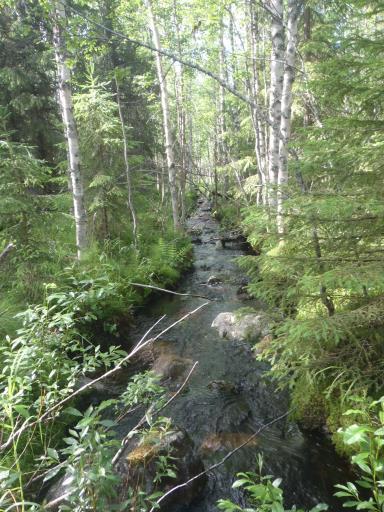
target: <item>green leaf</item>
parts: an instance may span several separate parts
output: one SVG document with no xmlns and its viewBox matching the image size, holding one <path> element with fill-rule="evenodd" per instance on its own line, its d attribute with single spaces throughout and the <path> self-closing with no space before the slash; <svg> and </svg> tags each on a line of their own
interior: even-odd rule
<svg viewBox="0 0 384 512">
<path fill-rule="evenodd" d="M 68 407 L 62 412 L 69 414 L 73 416 L 82 417 L 83 415 L 80 411 L 73 407 Z"/>
<path fill-rule="evenodd" d="M 53 459 L 57 461 L 59 460 L 59 456 L 57 451 L 55 449 L 48 447 L 47 450 L 47 454 Z"/>
<path fill-rule="evenodd" d="M 106 420 L 100 420 L 99 423 L 101 425 L 108 428 L 116 426 L 116 422 L 112 420 L 104 419 Z"/>
<path fill-rule="evenodd" d="M 347 444 L 353 444 L 361 442 L 365 440 L 366 440 L 366 433 L 369 429 L 368 427 L 355 424 L 347 428 L 343 433 L 344 442 Z"/>
<path fill-rule="evenodd" d="M 233 489 L 241 487 L 246 484 L 249 483 L 249 479 L 247 479 L 243 478 L 245 479 L 239 479 L 234 482 L 232 486 Z"/>
<path fill-rule="evenodd" d="M 357 501 L 348 501 L 343 503 L 343 507 L 347 508 L 351 507 L 355 507 L 360 503 Z"/>
<path fill-rule="evenodd" d="M 22 416 L 25 418 L 29 418 L 31 415 L 27 407 L 22 405 L 16 405 L 12 408 Z"/>
<path fill-rule="evenodd" d="M 358 510 L 377 510 L 376 506 L 370 501 L 363 501 L 359 503 L 356 508 Z"/>
<path fill-rule="evenodd" d="M 57 475 L 60 471 L 62 469 L 61 466 L 56 466 L 48 471 L 45 476 L 43 480 L 43 482 L 45 482 L 51 479 Z"/>
<path fill-rule="evenodd" d="M 371 489 L 373 484 L 371 481 L 357 480 L 356 482 L 359 486 L 364 488 Z"/>
<path fill-rule="evenodd" d="M 278 478 L 276 479 L 272 482 L 272 486 L 278 488 L 280 485 L 282 481 L 282 478 Z"/>
</svg>

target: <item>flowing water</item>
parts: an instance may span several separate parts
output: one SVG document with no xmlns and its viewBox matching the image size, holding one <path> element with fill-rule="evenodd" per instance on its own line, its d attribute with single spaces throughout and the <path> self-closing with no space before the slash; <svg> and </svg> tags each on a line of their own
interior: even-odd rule
<svg viewBox="0 0 384 512">
<path fill-rule="evenodd" d="M 162 343 L 189 367 L 195 360 L 199 363 L 188 384 L 186 390 L 173 401 L 164 414 L 171 417 L 174 423 L 188 432 L 200 454 L 206 468 L 218 461 L 264 424 L 283 414 L 289 408 L 286 394 L 277 392 L 265 375 L 266 365 L 254 359 L 249 343 L 231 341 L 221 338 L 211 326 L 212 322 L 219 313 L 249 306 L 259 309 L 263 306 L 256 300 L 241 302 L 236 292 L 245 279 L 233 260 L 244 253 L 235 245 L 222 248 L 217 242 L 219 235 L 219 225 L 210 215 L 209 203 L 203 202 L 189 221 L 189 228 L 202 230 L 198 242 L 194 244 L 194 268 L 184 277 L 178 291 L 208 296 L 214 300 L 197 313 L 171 330 Z M 309 507 L 319 502 L 328 502 L 332 511 L 344 510 L 332 496 L 334 483 L 345 481 L 345 465 L 336 455 L 329 441 L 321 435 L 303 435 L 296 424 L 283 420 L 262 432 L 252 444 L 243 448 L 210 475 L 203 493 L 194 505 L 184 506 L 180 512 L 208 512 L 217 511 L 216 503 L 219 498 L 229 498 L 244 506 L 245 502 L 241 491 L 230 489 L 236 472 L 255 470 L 257 454 L 262 452 L 267 473 L 283 478 L 283 485 L 287 504 Z M 153 322 L 163 315 L 168 315 L 160 327 L 170 324 L 205 301 L 199 298 L 164 295 L 138 315 L 135 336 L 140 337 Z M 220 279 L 220 283 L 214 286 L 207 286 L 207 280 L 213 275 Z M 123 424 L 122 429 L 130 427 Z"/>
</svg>

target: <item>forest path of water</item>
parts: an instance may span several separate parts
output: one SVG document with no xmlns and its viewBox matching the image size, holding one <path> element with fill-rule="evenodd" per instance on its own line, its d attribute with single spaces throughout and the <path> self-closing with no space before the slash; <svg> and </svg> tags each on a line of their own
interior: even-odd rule
<svg viewBox="0 0 384 512">
<path fill-rule="evenodd" d="M 216 330 L 211 327 L 212 322 L 220 312 L 232 311 L 245 306 L 261 308 L 261 304 L 256 300 L 242 302 L 236 292 L 244 282 L 244 276 L 234 262 L 235 258 L 243 254 L 242 250 L 234 244 L 223 248 L 217 242 L 219 235 L 219 225 L 211 216 L 209 202 L 203 201 L 188 222 L 189 230 L 197 233 L 194 248 L 194 268 L 183 278 L 178 291 L 210 296 L 214 300 L 196 315 L 172 329 L 162 344 L 189 367 L 195 360 L 200 363 L 188 383 L 187 391 L 180 395 L 165 412 L 177 426 L 186 430 L 194 442 L 206 468 L 216 462 L 264 424 L 283 414 L 288 408 L 287 396 L 277 392 L 265 376 L 266 365 L 255 360 L 248 343 L 231 341 L 220 338 Z M 344 510 L 332 497 L 334 484 L 343 480 L 343 466 L 329 442 L 321 436 L 304 436 L 295 424 L 283 421 L 274 425 L 259 436 L 256 443 L 243 448 L 209 476 L 209 480 L 201 499 L 192 506 L 183 506 L 178 512 L 212 512 L 217 510 L 216 503 L 219 498 L 230 498 L 244 506 L 244 499 L 240 492 L 231 488 L 236 472 L 256 469 L 256 455 L 261 452 L 265 462 L 265 471 L 283 479 L 287 503 L 308 507 L 319 502 L 328 502 L 332 511 Z M 148 307 L 138 316 L 135 336 L 139 337 L 155 320 L 166 313 L 168 325 L 203 303 L 203 299 L 193 297 L 165 296 Z M 206 284 L 211 275 L 219 279 L 219 284 L 210 287 Z M 129 423 L 121 428 L 129 429 Z"/>
</svg>

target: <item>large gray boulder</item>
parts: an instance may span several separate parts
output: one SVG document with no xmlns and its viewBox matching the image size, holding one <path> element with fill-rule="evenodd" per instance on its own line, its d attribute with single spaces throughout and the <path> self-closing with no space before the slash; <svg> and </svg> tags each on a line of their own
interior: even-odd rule
<svg viewBox="0 0 384 512">
<path fill-rule="evenodd" d="M 212 327 L 217 329 L 221 337 L 236 341 L 247 341 L 256 342 L 262 337 L 267 336 L 270 332 L 270 319 L 265 313 L 261 311 L 253 313 L 243 313 L 234 311 L 236 312 L 222 312 L 215 318 L 212 324 Z"/>
</svg>

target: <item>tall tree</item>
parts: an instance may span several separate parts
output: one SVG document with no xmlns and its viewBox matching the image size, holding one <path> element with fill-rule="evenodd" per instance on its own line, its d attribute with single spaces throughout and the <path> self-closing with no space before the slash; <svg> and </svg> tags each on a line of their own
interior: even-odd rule
<svg viewBox="0 0 384 512">
<path fill-rule="evenodd" d="M 83 179 L 81 174 L 80 165 L 79 142 L 73 111 L 71 80 L 71 72 L 67 62 L 67 53 L 64 35 L 63 35 L 67 22 L 64 5 L 59 1 L 55 1 L 53 5 L 53 17 L 54 21 L 53 30 L 53 41 L 57 66 L 58 88 L 58 95 L 65 132 L 71 188 L 73 199 L 73 204 L 76 234 L 77 258 L 81 259 L 87 246 L 87 216 L 85 207 Z"/>
<path fill-rule="evenodd" d="M 130 211 L 131 216 L 132 220 L 132 230 L 133 238 L 135 246 L 137 245 L 137 217 L 133 201 L 131 173 L 128 155 L 128 140 L 125 126 L 124 115 L 121 98 L 121 93 L 117 76 L 115 74 L 116 96 L 123 140 L 123 150 L 125 170 L 126 181 L 127 187 L 127 204 Z"/>
<path fill-rule="evenodd" d="M 178 188 L 175 163 L 174 148 L 174 140 L 171 123 L 170 106 L 167 83 L 167 77 L 163 67 L 162 55 L 159 53 L 162 49 L 160 38 L 155 15 L 153 9 L 151 0 L 144 0 L 148 13 L 148 17 L 153 39 L 153 44 L 156 50 L 156 63 L 157 73 L 160 91 L 161 106 L 162 110 L 165 145 L 165 150 L 167 163 L 169 183 L 171 198 L 173 220 L 175 229 L 180 229 L 181 225 L 180 220 L 178 196 Z"/>
<path fill-rule="evenodd" d="M 280 126 L 281 120 L 281 105 L 284 75 L 284 51 L 285 47 L 284 40 L 284 22 L 283 18 L 284 12 L 284 4 L 283 0 L 271 0 L 270 5 L 270 9 L 272 18 L 271 33 L 271 71 L 270 84 L 269 107 L 269 123 L 270 127 L 269 142 L 269 182 L 273 190 L 269 192 L 270 205 L 275 206 L 277 202 L 276 195 L 276 190 L 278 181 L 279 159 Z"/>
<path fill-rule="evenodd" d="M 261 92 L 261 80 L 259 70 L 261 66 L 265 70 L 265 63 L 261 63 L 262 55 L 260 51 L 260 43 L 261 39 L 259 17 L 259 12 L 255 4 L 255 0 L 248 0 L 249 16 L 247 25 L 248 33 L 248 42 L 251 52 L 251 63 L 250 92 L 256 104 L 265 107 L 265 100 L 263 101 Z M 257 199 L 258 204 L 262 204 L 266 205 L 268 202 L 268 190 L 269 178 L 268 171 L 266 129 L 265 123 L 260 117 L 259 109 L 251 106 L 251 111 L 255 142 L 255 150 L 259 179 Z"/>
<path fill-rule="evenodd" d="M 284 234 L 283 206 L 285 189 L 288 181 L 288 145 L 291 133 L 292 101 L 292 89 L 295 76 L 295 61 L 297 49 L 297 45 L 298 25 L 302 8 L 302 0 L 289 0 L 288 5 L 287 36 L 287 41 L 285 55 L 285 62 L 283 83 L 281 107 L 281 118 L 280 123 L 279 146 L 278 179 L 277 200 L 277 227 L 280 234 Z"/>
</svg>

